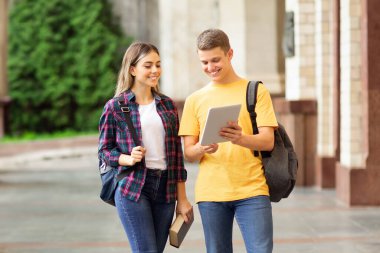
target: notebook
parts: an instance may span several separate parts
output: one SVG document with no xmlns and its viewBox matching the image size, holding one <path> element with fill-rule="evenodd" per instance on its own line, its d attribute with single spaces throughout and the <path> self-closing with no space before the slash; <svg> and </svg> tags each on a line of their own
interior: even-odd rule
<svg viewBox="0 0 380 253">
<path fill-rule="evenodd" d="M 178 214 L 175 220 L 171 226 L 169 232 L 169 237 L 170 245 L 179 248 L 183 241 L 188 231 L 191 226 L 193 221 L 192 221 L 189 223 L 185 223 L 185 222 L 181 214 Z"/>
</svg>

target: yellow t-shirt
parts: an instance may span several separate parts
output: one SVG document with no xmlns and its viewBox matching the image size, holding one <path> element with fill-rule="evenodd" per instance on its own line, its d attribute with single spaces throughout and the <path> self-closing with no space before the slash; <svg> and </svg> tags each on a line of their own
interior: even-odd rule
<svg viewBox="0 0 380 253">
<path fill-rule="evenodd" d="M 195 188 L 195 200 L 197 203 L 203 201 L 230 201 L 242 199 L 260 195 L 269 195 L 269 191 L 263 174 L 261 158 L 255 157 L 250 149 L 235 145 L 230 142 L 219 143 L 218 151 L 212 154 L 205 154 L 200 162 L 200 166 Z M 227 84 L 210 84 L 192 94 L 186 99 L 181 119 L 179 134 L 181 136 L 200 136 L 205 124 L 206 119 L 209 107 L 213 107 L 241 103 L 242 105 L 238 120 L 238 124 L 242 127 L 244 134 L 253 134 L 251 122 L 246 105 L 246 90 L 248 81 L 244 79 L 239 80 L 239 81 Z M 278 127 L 269 92 L 261 83 L 258 88 L 258 95 L 256 107 L 258 127 L 268 126 L 273 127 Z"/>
</svg>

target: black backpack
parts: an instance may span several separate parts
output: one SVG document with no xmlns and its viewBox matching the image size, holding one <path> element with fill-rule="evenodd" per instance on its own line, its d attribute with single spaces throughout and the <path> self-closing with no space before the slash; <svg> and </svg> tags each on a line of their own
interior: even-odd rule
<svg viewBox="0 0 380 253">
<path fill-rule="evenodd" d="M 100 198 L 105 202 L 111 205 L 115 206 L 114 198 L 116 189 L 117 189 L 118 183 L 120 181 L 129 174 L 135 167 L 130 167 L 132 169 L 124 170 L 119 173 L 117 168 L 106 164 L 103 160 L 99 160 L 99 169 L 101 180 L 102 186 L 100 194 Z M 136 130 L 133 125 L 132 120 L 129 114 L 130 111 L 127 105 L 125 104 L 123 95 L 119 97 L 115 98 L 117 105 L 116 109 L 120 110 L 124 113 L 128 127 L 131 131 L 132 137 L 136 146 L 140 146 L 140 142 L 137 135 Z"/>
<path fill-rule="evenodd" d="M 272 151 L 260 151 L 262 158 L 264 172 L 269 189 L 270 199 L 273 202 L 278 202 L 283 198 L 288 197 L 295 185 L 298 166 L 298 160 L 292 144 L 284 128 L 280 123 L 278 127 L 274 132 L 275 141 L 274 143 L 274 147 Z M 247 108 L 251 119 L 253 130 L 253 134 L 259 134 L 256 119 L 257 115 L 255 111 L 255 108 L 257 100 L 257 95 L 258 87 L 261 81 L 250 81 L 247 87 L 246 98 Z M 254 151 L 255 157 L 259 156 L 259 151 Z"/>
</svg>

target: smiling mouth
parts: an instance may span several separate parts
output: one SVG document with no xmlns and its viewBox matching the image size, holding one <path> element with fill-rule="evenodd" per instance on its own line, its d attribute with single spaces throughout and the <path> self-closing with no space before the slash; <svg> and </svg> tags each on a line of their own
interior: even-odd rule
<svg viewBox="0 0 380 253">
<path fill-rule="evenodd" d="M 216 76 L 220 71 L 220 69 L 215 71 L 210 72 L 208 73 L 212 76 Z"/>
</svg>

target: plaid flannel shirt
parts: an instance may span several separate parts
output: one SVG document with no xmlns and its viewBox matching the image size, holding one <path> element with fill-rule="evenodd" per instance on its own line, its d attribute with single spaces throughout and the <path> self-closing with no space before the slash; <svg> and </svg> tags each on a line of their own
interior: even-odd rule
<svg viewBox="0 0 380 253">
<path fill-rule="evenodd" d="M 144 161 L 137 163 L 133 167 L 119 165 L 118 161 L 121 154 L 130 154 L 135 145 L 131 133 L 128 128 L 124 114 L 121 110 L 116 99 L 112 98 L 106 104 L 101 115 L 99 125 L 99 136 L 98 157 L 101 161 L 113 167 L 118 167 L 119 173 L 124 170 L 130 170 L 130 173 L 123 179 L 119 183 L 122 194 L 131 200 L 136 201 L 139 199 L 145 180 L 147 170 Z M 155 94 L 155 99 L 157 111 L 162 121 L 166 133 L 165 137 L 166 159 L 168 174 L 168 179 L 166 189 L 166 198 L 167 202 L 172 202 L 176 200 L 177 194 L 177 182 L 184 182 L 187 178 L 187 172 L 184 165 L 181 140 L 178 134 L 179 123 L 177 110 L 172 100 L 168 96 Z M 140 118 L 138 110 L 138 105 L 135 101 L 135 94 L 130 90 L 123 93 L 124 101 L 130 110 L 130 116 L 136 131 L 137 135 L 141 142 L 142 138 Z"/>
</svg>

